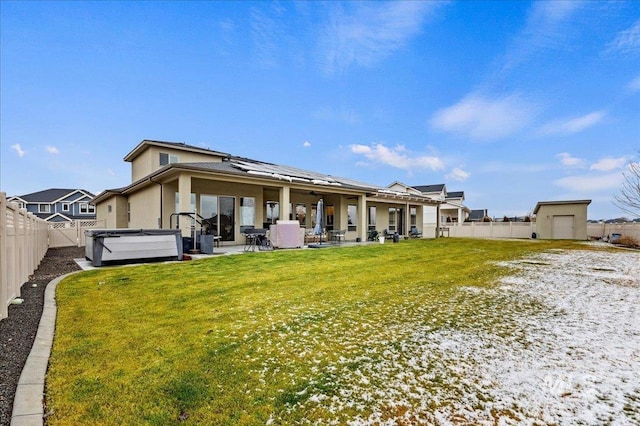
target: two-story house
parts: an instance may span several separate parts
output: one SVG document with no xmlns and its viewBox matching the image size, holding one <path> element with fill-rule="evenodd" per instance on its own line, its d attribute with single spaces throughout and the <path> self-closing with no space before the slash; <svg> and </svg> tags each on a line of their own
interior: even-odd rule
<svg viewBox="0 0 640 426">
<path fill-rule="evenodd" d="M 131 163 L 132 183 L 123 188 L 105 190 L 95 198 L 97 218 L 105 221 L 107 228 L 181 228 L 185 237 L 189 236 L 193 221 L 183 220 L 178 223 L 178 213 L 194 212 L 211 224 L 214 231 L 224 241 L 242 243 L 244 230 L 251 227 L 264 228 L 280 219 L 299 221 L 300 227 L 309 230 L 314 229 L 319 199 L 323 200 L 322 218 L 327 230 L 346 230 L 346 239 L 365 241 L 371 229 L 409 235 L 409 225 L 414 223 L 425 237 L 435 237 L 435 229 L 423 229 L 422 217 L 424 208 L 437 206 L 440 202 L 418 192 L 408 193 L 312 171 L 250 159 L 183 143 L 144 140 L 123 158 Z"/>
<path fill-rule="evenodd" d="M 464 191 L 454 191 L 450 192 L 446 192 L 445 201 L 441 208 L 441 213 L 443 217 L 443 222 L 452 223 L 461 223 L 467 220 L 471 211 L 469 208 L 464 205 L 465 196 L 464 195 Z"/>
<path fill-rule="evenodd" d="M 425 209 L 424 224 L 435 224 L 438 222 L 444 225 L 448 223 L 462 223 L 469 217 L 470 209 L 464 205 L 464 191 L 448 192 L 445 184 L 434 184 L 430 185 L 420 185 L 411 187 L 420 193 L 442 203 L 437 210 L 433 208 Z"/>
<path fill-rule="evenodd" d="M 8 198 L 8 201 L 18 203 L 19 207 L 24 209 L 45 220 L 52 222 L 61 222 L 85 219 L 95 219 L 95 206 L 91 203 L 94 197 L 91 192 L 81 189 L 66 189 L 53 188 L 32 193 Z"/>
</svg>

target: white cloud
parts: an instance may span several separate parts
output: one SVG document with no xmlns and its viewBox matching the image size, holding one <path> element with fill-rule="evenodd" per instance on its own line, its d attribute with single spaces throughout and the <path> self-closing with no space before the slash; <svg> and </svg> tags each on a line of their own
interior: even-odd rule
<svg viewBox="0 0 640 426">
<path fill-rule="evenodd" d="M 471 93 L 457 103 L 449 107 L 438 110 L 429 122 L 433 127 L 441 131 L 450 132 L 474 139 L 485 140 L 499 139 L 513 134 L 529 124 L 536 112 L 534 105 L 521 99 L 518 95 L 510 95 L 499 98 L 489 99 L 481 95 Z"/>
<path fill-rule="evenodd" d="M 631 53 L 640 51 L 640 19 L 638 19 L 631 27 L 618 33 L 615 39 L 608 44 L 607 52 L 614 53 Z"/>
<path fill-rule="evenodd" d="M 308 141 L 304 141 L 303 146 L 304 147 L 311 147 L 311 143 Z"/>
<path fill-rule="evenodd" d="M 444 163 L 438 157 L 430 156 L 423 156 L 413 157 L 409 154 L 404 146 L 399 145 L 391 149 L 381 144 L 365 145 L 355 144 L 350 146 L 352 153 L 364 156 L 370 163 L 374 163 L 392 166 L 396 168 L 410 171 L 416 169 L 423 169 L 435 171 L 444 169 Z"/>
<path fill-rule="evenodd" d="M 508 49 L 504 61 L 504 70 L 517 66 L 525 62 L 540 51 L 557 48 L 562 45 L 567 37 L 566 24 L 574 13 L 582 4 L 577 1 L 543 1 L 533 3 L 527 17 L 527 21 L 521 33 L 515 37 Z"/>
<path fill-rule="evenodd" d="M 461 181 L 461 182 L 465 181 L 470 177 L 470 173 L 467 172 L 459 168 L 454 168 L 451 172 L 446 175 L 445 178 L 449 180 Z"/>
<path fill-rule="evenodd" d="M 590 170 L 603 171 L 609 171 L 617 169 L 622 169 L 628 161 L 624 156 L 619 158 L 605 158 L 601 159 L 595 163 L 590 166 Z"/>
<path fill-rule="evenodd" d="M 572 191 L 579 192 L 589 193 L 606 190 L 610 190 L 619 188 L 622 182 L 623 178 L 621 173 L 610 173 L 612 174 L 600 175 L 591 175 L 570 176 L 558 179 L 554 181 L 555 185 Z"/>
<path fill-rule="evenodd" d="M 251 9 L 250 20 L 250 28 L 258 61 L 263 67 L 272 68 L 278 65 L 279 47 L 282 43 L 285 33 L 286 23 L 284 19 L 285 8 L 280 3 L 260 3 Z"/>
<path fill-rule="evenodd" d="M 410 38 L 420 33 L 423 22 L 428 14 L 441 4 L 437 2 L 399 2 L 374 3 L 354 2 L 345 4 L 350 9 L 347 13 L 342 5 L 333 9 L 329 21 L 323 30 L 322 51 L 321 55 L 323 59 L 326 71 L 330 73 L 343 71 L 353 65 L 364 66 L 370 66 L 378 62 L 404 46 Z"/>
<path fill-rule="evenodd" d="M 55 155 L 59 154 L 59 149 L 53 146 L 46 146 L 45 148 L 47 152 L 53 155 Z"/>
<path fill-rule="evenodd" d="M 106 173 L 110 176 L 115 176 L 116 174 L 112 169 L 108 168 L 106 171 Z M 96 193 L 94 192 L 94 194 L 98 194 Z"/>
<path fill-rule="evenodd" d="M 21 147 L 20 144 L 13 144 L 15 145 L 11 145 L 11 148 L 15 150 L 17 153 L 19 157 L 23 157 L 26 153 Z"/>
<path fill-rule="evenodd" d="M 583 165 L 584 164 L 584 160 L 576 157 L 571 156 L 569 153 L 565 152 L 561 153 L 556 155 L 556 156 L 564 166 L 573 167 L 579 167 Z"/>
<path fill-rule="evenodd" d="M 638 91 L 640 91 L 640 75 L 639 75 L 631 81 L 627 86 L 629 89 L 635 92 Z"/>
<path fill-rule="evenodd" d="M 541 134 L 571 134 L 580 132 L 599 123 L 605 117 L 606 113 L 603 111 L 595 111 L 588 114 L 578 117 L 561 120 L 555 120 L 543 126 L 541 129 Z"/>
</svg>

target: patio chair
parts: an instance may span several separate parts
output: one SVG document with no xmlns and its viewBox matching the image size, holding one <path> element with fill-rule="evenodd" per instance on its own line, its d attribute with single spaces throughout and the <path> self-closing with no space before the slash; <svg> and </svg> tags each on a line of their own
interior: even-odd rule
<svg viewBox="0 0 640 426">
<path fill-rule="evenodd" d="M 422 237 L 422 233 L 418 230 L 416 226 L 412 226 L 410 230 L 410 236 L 413 238 L 417 238 Z"/>
<path fill-rule="evenodd" d="M 346 230 L 338 230 L 336 231 L 332 231 L 331 234 L 332 241 L 336 241 L 339 244 L 345 241 L 346 234 Z"/>
<path fill-rule="evenodd" d="M 269 237 L 265 234 L 260 234 L 256 235 L 256 239 L 255 243 L 258 248 L 260 251 L 267 250 L 272 250 L 273 248 L 270 241 Z"/>
</svg>

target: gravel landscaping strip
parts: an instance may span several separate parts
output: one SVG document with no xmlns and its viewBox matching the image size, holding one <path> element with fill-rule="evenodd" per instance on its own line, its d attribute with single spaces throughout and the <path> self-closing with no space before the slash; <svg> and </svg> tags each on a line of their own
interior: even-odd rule
<svg viewBox="0 0 640 426">
<path fill-rule="evenodd" d="M 10 425 L 14 399 L 19 378 L 34 341 L 42 313 L 45 289 L 48 283 L 57 277 L 80 269 L 73 259 L 84 257 L 84 248 L 72 247 L 50 248 L 36 271 L 22 287 L 20 297 L 25 301 L 20 305 L 9 305 L 9 316 L 0 321 L 0 425 Z"/>
</svg>

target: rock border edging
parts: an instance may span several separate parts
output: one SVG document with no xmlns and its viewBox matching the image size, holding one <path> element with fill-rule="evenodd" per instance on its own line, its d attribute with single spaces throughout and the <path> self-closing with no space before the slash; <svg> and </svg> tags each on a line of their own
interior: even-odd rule
<svg viewBox="0 0 640 426">
<path fill-rule="evenodd" d="M 59 282 L 69 276 L 83 271 L 79 270 L 58 277 L 49 282 L 45 290 L 43 310 L 34 342 L 20 376 L 16 390 L 10 426 L 42 426 L 44 422 L 44 390 L 46 374 L 54 337 L 57 308 L 55 297 L 56 288 Z"/>
</svg>

